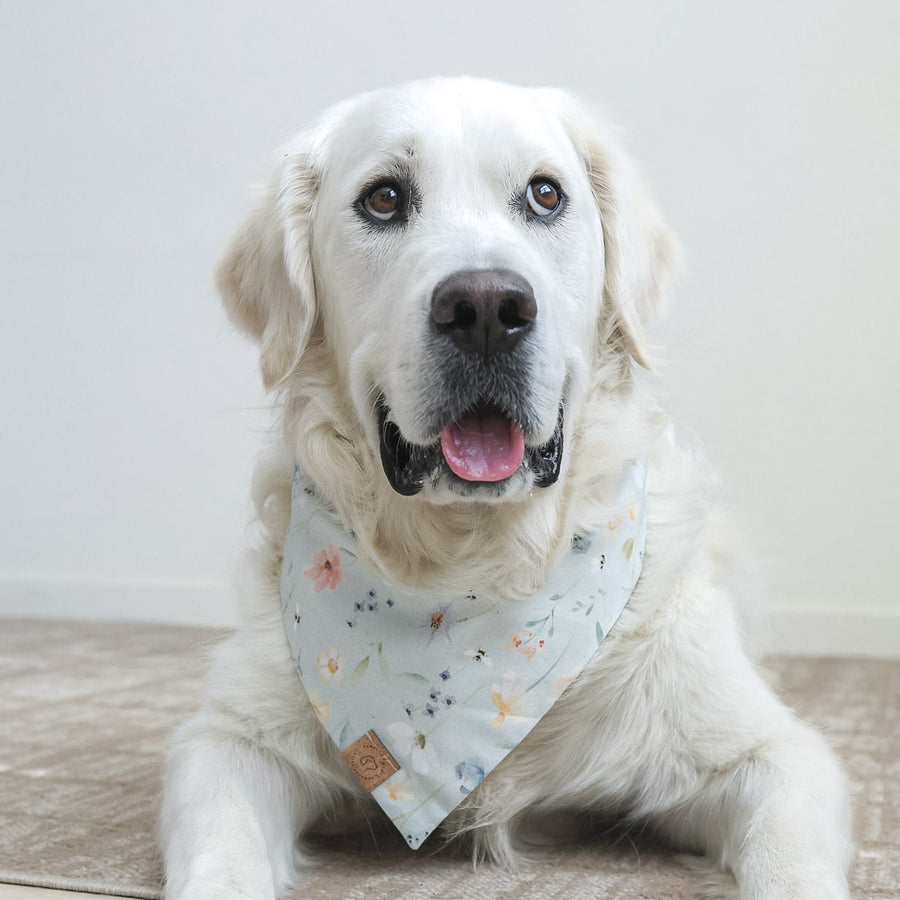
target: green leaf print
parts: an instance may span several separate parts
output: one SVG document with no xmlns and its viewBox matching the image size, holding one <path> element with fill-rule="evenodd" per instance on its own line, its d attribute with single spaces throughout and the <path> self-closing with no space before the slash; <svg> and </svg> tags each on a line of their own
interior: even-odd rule
<svg viewBox="0 0 900 900">
<path fill-rule="evenodd" d="M 629 538 L 623 543 L 622 551 L 626 559 L 626 560 L 630 560 L 634 549 L 634 538 Z"/>
<path fill-rule="evenodd" d="M 382 643 L 379 643 L 377 649 L 377 661 L 381 675 L 385 678 L 390 678 L 390 671 L 386 660 L 383 653 Z"/>
<path fill-rule="evenodd" d="M 351 688 L 359 682 L 366 672 L 369 665 L 370 657 L 367 656 L 361 660 L 354 669 L 351 675 L 348 683 Z"/>
</svg>

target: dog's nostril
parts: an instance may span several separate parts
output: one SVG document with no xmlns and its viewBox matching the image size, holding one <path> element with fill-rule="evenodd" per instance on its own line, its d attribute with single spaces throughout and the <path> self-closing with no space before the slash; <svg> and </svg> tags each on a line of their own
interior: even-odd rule
<svg viewBox="0 0 900 900">
<path fill-rule="evenodd" d="M 528 317 L 528 311 L 523 309 L 517 297 L 506 297 L 499 306 L 498 316 L 500 321 L 506 328 L 514 328 L 523 327 L 534 318 L 534 316 Z"/>
<path fill-rule="evenodd" d="M 447 278 L 435 288 L 432 298 L 432 321 L 439 332 L 446 334 L 463 352 L 480 354 L 486 357 L 498 353 L 511 351 L 532 325 L 537 315 L 537 306 L 531 286 L 522 276 L 508 270 L 479 270 L 458 273 Z"/>
<path fill-rule="evenodd" d="M 462 301 L 455 304 L 454 309 L 454 317 L 452 321 L 453 325 L 460 328 L 470 328 L 474 326 L 477 320 L 477 312 L 474 306 L 470 302 Z"/>
</svg>

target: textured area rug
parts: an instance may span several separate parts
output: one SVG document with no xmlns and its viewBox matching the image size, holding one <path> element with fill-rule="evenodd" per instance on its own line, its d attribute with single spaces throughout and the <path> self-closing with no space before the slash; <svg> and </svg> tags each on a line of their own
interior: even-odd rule
<svg viewBox="0 0 900 900">
<path fill-rule="evenodd" d="M 154 827 L 167 734 L 199 703 L 205 646 L 217 639 L 217 632 L 168 626 L 0 620 L 0 881 L 143 898 L 159 898 L 161 872 Z M 643 837 L 616 835 L 537 855 L 534 862 L 513 875 L 485 865 L 474 872 L 468 861 L 439 854 L 415 853 L 390 834 L 380 838 L 377 846 L 338 847 L 324 843 L 320 848 L 321 865 L 301 892 L 304 898 L 379 900 L 448 900 L 477 896 L 482 900 L 523 897 L 610 900 L 657 898 L 684 900 L 696 897 L 699 881 L 673 855 Z M 857 851 L 851 878 L 854 898 L 900 899 L 900 662 L 774 658 L 766 663 L 784 699 L 825 731 L 846 763 L 854 789 Z"/>
</svg>

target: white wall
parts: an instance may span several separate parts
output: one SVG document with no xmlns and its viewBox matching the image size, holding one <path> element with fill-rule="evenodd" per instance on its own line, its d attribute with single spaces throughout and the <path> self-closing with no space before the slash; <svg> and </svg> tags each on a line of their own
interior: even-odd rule
<svg viewBox="0 0 900 900">
<path fill-rule="evenodd" d="M 757 558 L 770 583 L 776 648 L 900 654 L 898 515 L 900 507 L 898 384 L 900 189 L 900 7 L 892 0 L 760 0 L 754 4 L 665 2 L 550 4 L 527 0 L 484 2 L 210 3 L 58 2 L 5 4 L 0 19 L 0 215 L 2 304 L 0 406 L 5 426 L 0 433 L 0 612 L 14 614 L 230 620 L 230 571 L 248 514 L 247 487 L 254 453 L 268 424 L 251 348 L 229 330 L 209 281 L 215 257 L 247 205 L 250 185 L 265 175 L 273 150 L 325 105 L 359 90 L 423 75 L 465 73 L 568 87 L 610 110 L 627 128 L 666 214 L 682 239 L 688 266 L 667 320 L 657 331 L 672 408 L 704 437 L 757 548 Z"/>
</svg>

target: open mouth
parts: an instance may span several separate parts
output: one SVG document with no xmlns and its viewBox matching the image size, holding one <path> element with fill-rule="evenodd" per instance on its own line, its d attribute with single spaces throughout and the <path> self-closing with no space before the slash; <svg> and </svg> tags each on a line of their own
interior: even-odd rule
<svg viewBox="0 0 900 900">
<path fill-rule="evenodd" d="M 547 487 L 555 483 L 559 477 L 563 448 L 563 406 L 560 405 L 557 423 L 551 439 L 542 445 L 530 447 L 526 445 L 522 428 L 500 409 L 490 404 L 479 404 L 445 427 L 439 440 L 429 445 L 411 444 L 405 440 L 396 424 L 390 420 L 388 407 L 382 399 L 378 406 L 378 417 L 381 459 L 385 473 L 393 489 L 403 495 L 410 496 L 420 492 L 427 478 L 435 478 L 444 472 L 449 472 L 449 477 L 473 486 L 501 483 L 521 471 L 532 472 L 535 486 Z"/>
</svg>

